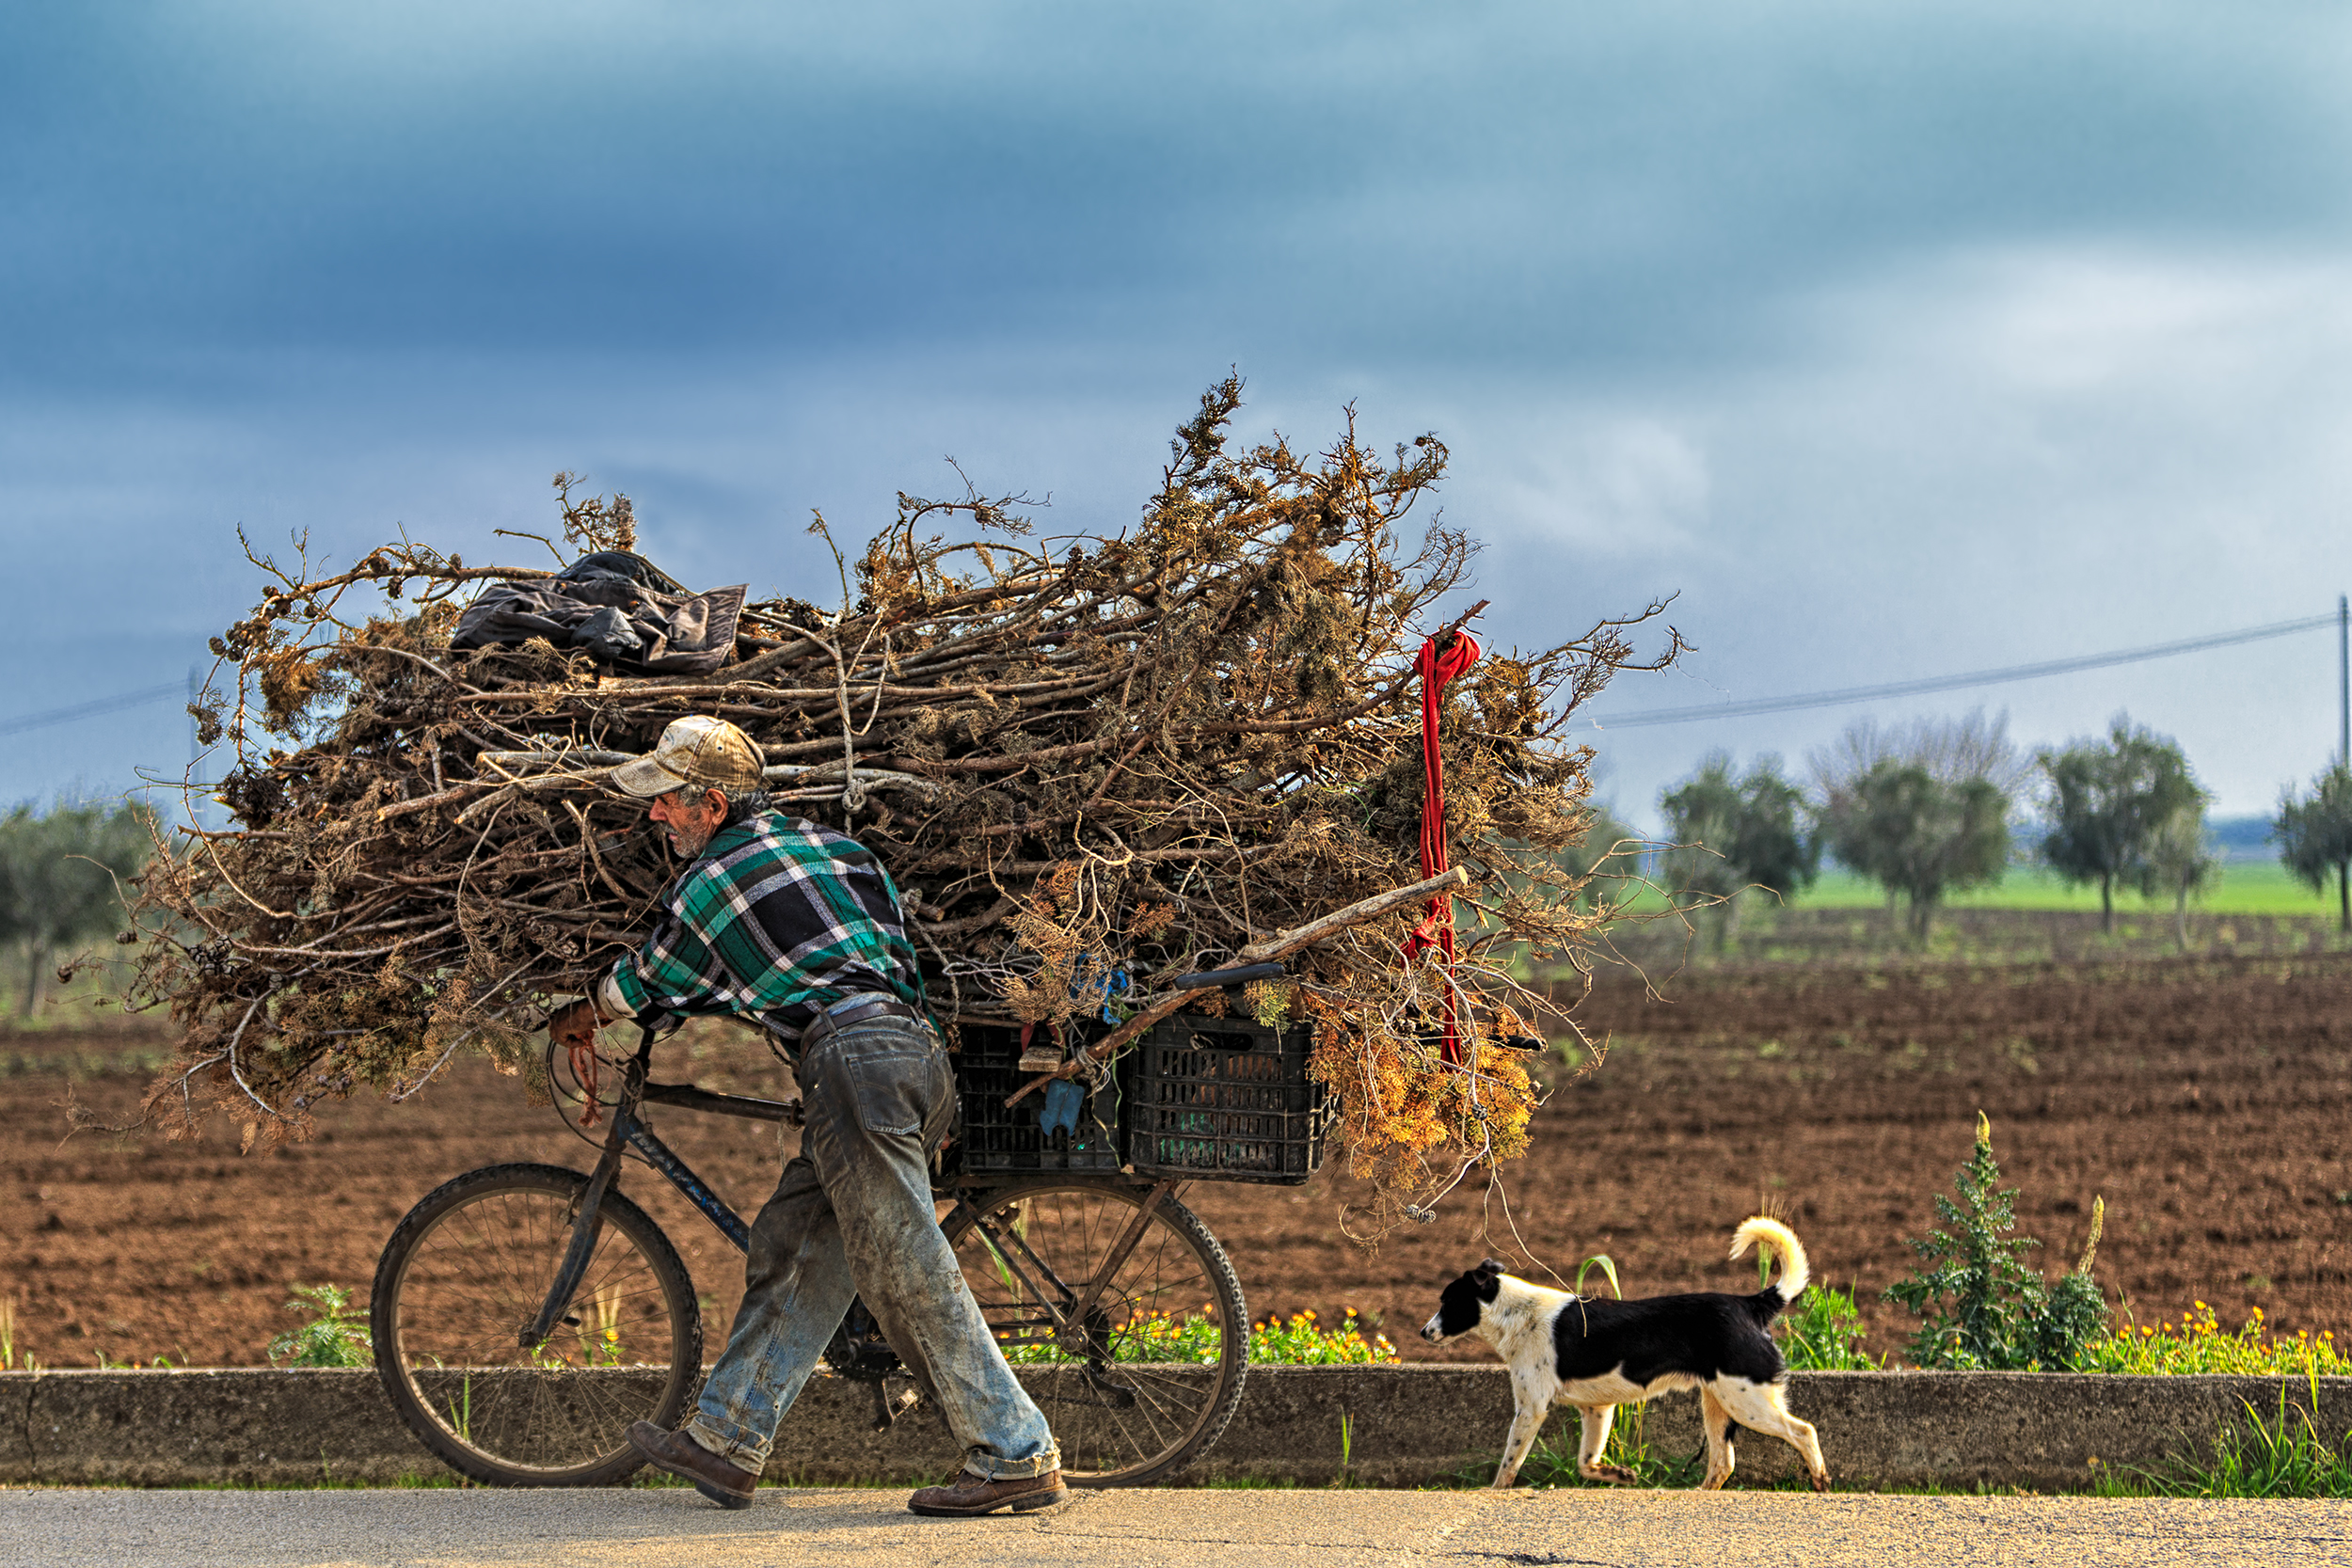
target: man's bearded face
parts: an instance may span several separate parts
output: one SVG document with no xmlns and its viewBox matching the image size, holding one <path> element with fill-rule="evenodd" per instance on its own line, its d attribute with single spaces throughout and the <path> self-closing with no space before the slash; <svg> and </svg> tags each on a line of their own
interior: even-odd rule
<svg viewBox="0 0 2352 1568">
<path fill-rule="evenodd" d="M 727 804 L 724 793 L 714 788 L 697 789 L 691 785 L 653 799 L 648 809 L 651 818 L 663 826 L 671 847 L 682 860 L 698 857 L 726 816 Z"/>
</svg>

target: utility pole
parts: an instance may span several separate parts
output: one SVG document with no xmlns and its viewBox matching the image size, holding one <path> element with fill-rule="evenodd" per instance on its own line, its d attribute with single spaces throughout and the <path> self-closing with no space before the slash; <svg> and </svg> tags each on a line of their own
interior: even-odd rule
<svg viewBox="0 0 2352 1568">
<path fill-rule="evenodd" d="M 2340 699 L 2341 718 L 2339 765 L 2352 770 L 2352 599 L 2340 594 L 2339 603 Z"/>
</svg>

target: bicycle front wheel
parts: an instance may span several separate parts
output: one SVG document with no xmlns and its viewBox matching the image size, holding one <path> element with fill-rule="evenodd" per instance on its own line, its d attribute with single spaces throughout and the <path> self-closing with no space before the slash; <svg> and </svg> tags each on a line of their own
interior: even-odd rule
<svg viewBox="0 0 2352 1568">
<path fill-rule="evenodd" d="M 1223 1250 L 1198 1217 L 1169 1195 L 1140 1221 L 1145 1192 L 1124 1184 L 1064 1179 L 965 1195 L 946 1224 L 964 1277 L 1009 1361 L 1021 1369 L 1061 1449 L 1064 1480 L 1076 1486 L 1146 1485 L 1197 1462 L 1222 1433 L 1237 1403 L 1247 1369 L 1248 1323 L 1240 1285 Z"/>
<path fill-rule="evenodd" d="M 603 1198 L 601 1232 L 578 1291 L 547 1340 L 532 1345 L 529 1334 L 563 1259 L 589 1178 L 562 1166 L 518 1164 L 485 1168 L 456 1178 L 424 1197 L 397 1227 L 378 1263 L 371 1311 L 374 1356 L 387 1394 L 406 1425 L 450 1466 L 481 1482 L 517 1486 L 590 1486 L 618 1483 L 644 1463 L 622 1434 L 635 1418 L 671 1428 L 700 1383 L 702 1333 L 691 1278 L 671 1243 L 641 1208 L 615 1191 Z"/>
</svg>

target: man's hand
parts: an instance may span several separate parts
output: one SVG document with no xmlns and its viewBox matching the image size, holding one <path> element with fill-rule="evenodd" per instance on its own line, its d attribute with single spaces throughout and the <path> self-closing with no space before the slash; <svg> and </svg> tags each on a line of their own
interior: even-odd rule
<svg viewBox="0 0 2352 1568">
<path fill-rule="evenodd" d="M 583 998 L 557 1011 L 548 1018 L 548 1026 L 552 1043 L 560 1047 L 585 1048 L 593 1046 L 597 1029 L 602 1022 L 593 1000 Z"/>
</svg>

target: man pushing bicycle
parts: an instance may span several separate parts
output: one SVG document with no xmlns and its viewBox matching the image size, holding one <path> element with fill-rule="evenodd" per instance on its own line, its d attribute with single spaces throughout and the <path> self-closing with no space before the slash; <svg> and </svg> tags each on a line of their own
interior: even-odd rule
<svg viewBox="0 0 2352 1568">
<path fill-rule="evenodd" d="M 850 838 L 772 808 L 762 789 L 760 752 L 739 728 L 699 715 L 672 722 L 652 752 L 612 771 L 616 786 L 643 799 L 688 867 L 665 893 L 657 923 L 641 951 L 619 959 L 593 992 L 549 1019 L 554 1043 L 591 1048 L 599 1024 L 626 1017 L 650 1028 L 679 1016 L 740 1015 L 762 1025 L 793 1067 L 806 1115 L 801 1148 L 750 1228 L 744 1300 L 691 1420 L 675 1433 L 638 1420 L 627 1436 L 646 1457 L 725 1508 L 748 1507 L 778 1429 L 854 1297 L 862 1299 L 921 1388 L 937 1402 L 965 1458 L 957 1481 L 914 1493 L 908 1507 L 922 1515 L 970 1516 L 1049 1506 L 1066 1497 L 1054 1435 L 997 1349 L 936 1218 L 928 1171 L 955 1111 L 956 1086 L 943 1046 L 925 1012 L 923 984 L 895 887 L 880 860 Z"/>
</svg>

